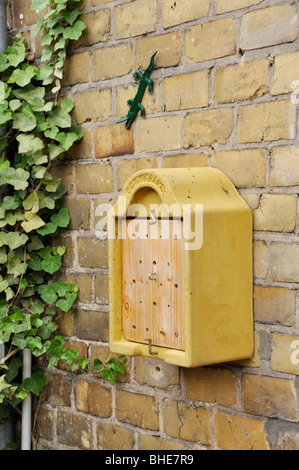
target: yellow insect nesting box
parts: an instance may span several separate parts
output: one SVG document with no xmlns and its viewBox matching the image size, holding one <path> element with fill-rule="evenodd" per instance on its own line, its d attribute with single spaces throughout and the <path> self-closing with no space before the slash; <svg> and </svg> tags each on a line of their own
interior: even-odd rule
<svg viewBox="0 0 299 470">
<path fill-rule="evenodd" d="M 252 213 L 231 182 L 220 170 L 209 168 L 190 168 L 186 169 L 162 169 L 139 171 L 128 180 L 117 203 L 108 214 L 110 330 L 110 348 L 112 352 L 132 356 L 140 355 L 162 359 L 166 362 L 185 367 L 193 367 L 251 358 L 253 351 L 252 273 Z"/>
</svg>

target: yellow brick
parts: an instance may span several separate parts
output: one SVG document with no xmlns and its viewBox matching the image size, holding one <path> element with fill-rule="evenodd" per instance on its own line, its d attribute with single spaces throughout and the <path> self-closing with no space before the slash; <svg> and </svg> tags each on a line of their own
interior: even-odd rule
<svg viewBox="0 0 299 470">
<path fill-rule="evenodd" d="M 166 117 L 161 117 L 146 119 L 138 119 L 136 123 L 135 136 L 136 152 L 155 152 L 180 149 L 180 116 L 164 116 Z"/>
<path fill-rule="evenodd" d="M 266 183 L 266 153 L 264 150 L 256 149 L 248 149 L 244 150 L 238 151 L 216 152 L 213 156 L 213 160 L 212 163 L 213 167 L 217 168 L 224 172 L 232 181 L 237 188 L 263 187 Z"/>
<path fill-rule="evenodd" d="M 139 450 L 157 451 L 157 450 L 161 451 L 166 450 L 183 450 L 183 449 L 182 445 L 169 440 L 154 436 L 144 435 L 140 435 L 139 438 L 139 447 L 138 445 Z"/>
<path fill-rule="evenodd" d="M 269 256 L 268 252 L 268 248 L 265 242 L 261 241 L 255 241 L 254 244 L 253 249 L 254 247 L 253 254 L 253 259 L 254 277 L 256 278 L 260 278 L 264 279 L 267 277 L 269 268 L 268 265 L 268 258 Z"/>
<path fill-rule="evenodd" d="M 176 155 L 164 157 L 163 162 L 163 167 L 166 168 L 179 168 L 198 167 L 207 166 L 208 164 L 208 158 L 206 155 L 196 154 L 184 154 L 182 155 Z"/>
<path fill-rule="evenodd" d="M 254 5 L 260 4 L 263 0 L 215 0 L 215 12 L 216 14 L 220 14 L 240 9 L 248 7 Z"/>
<path fill-rule="evenodd" d="M 299 265 L 298 261 L 299 257 L 299 247 L 298 243 L 287 243 L 273 242 L 271 245 L 271 272 L 273 281 L 292 282 L 299 282 Z"/>
<path fill-rule="evenodd" d="M 133 431 L 128 430 L 116 425 L 104 422 L 98 422 L 97 426 L 98 450 L 114 450 L 125 451 L 134 449 L 134 435 Z"/>
<path fill-rule="evenodd" d="M 104 121 L 111 117 L 111 89 L 106 88 L 108 89 L 98 90 L 82 93 L 76 93 L 74 97 L 75 108 L 74 109 L 74 114 L 75 120 L 77 124 L 81 124 L 87 121 Z"/>
<path fill-rule="evenodd" d="M 211 433 L 209 413 L 207 409 L 196 407 L 180 402 L 165 399 L 164 402 L 163 416 L 164 430 L 169 436 L 193 442 L 199 442 L 202 444 L 211 445 Z"/>
<path fill-rule="evenodd" d="M 234 122 L 234 111 L 230 108 L 218 109 L 208 110 L 197 113 L 189 113 L 184 120 L 183 127 L 183 144 L 184 148 L 188 148 L 191 146 L 197 148 L 217 142 L 221 144 L 226 144 L 233 130 Z"/>
<path fill-rule="evenodd" d="M 76 168 L 76 186 L 78 194 L 94 194 L 111 192 L 113 189 L 113 182 L 112 169 L 109 164 L 99 164 L 79 165 Z"/>
<path fill-rule="evenodd" d="M 151 37 L 145 37 L 136 41 L 136 66 L 140 67 L 144 69 L 148 66 L 151 57 L 155 51 L 159 51 L 155 58 L 155 67 L 168 67 L 180 65 L 181 50 L 180 33 L 179 31 L 169 33 Z"/>
<path fill-rule="evenodd" d="M 114 35 L 115 39 L 127 38 L 144 34 L 155 31 L 157 22 L 157 0 L 137 0 L 114 7 Z"/>
<path fill-rule="evenodd" d="M 242 396 L 245 413 L 246 412 L 269 417 L 295 421 L 298 419 L 296 394 L 294 384 L 292 380 L 281 379 L 269 377 L 265 377 L 253 375 L 245 375 L 243 379 Z"/>
<path fill-rule="evenodd" d="M 85 53 L 76 54 L 68 56 L 65 62 L 64 68 L 64 72 L 63 85 L 65 86 L 70 85 L 74 85 L 76 84 L 89 82 L 90 78 L 90 67 L 89 52 L 83 52 Z"/>
<path fill-rule="evenodd" d="M 259 61 L 245 62 L 235 65 L 224 67 L 217 70 L 215 76 L 214 94 L 217 102 L 222 103 L 239 101 L 251 99 L 262 96 L 268 92 L 268 81 L 269 63 L 267 59 Z"/>
<path fill-rule="evenodd" d="M 85 199 L 74 199 L 64 198 L 63 206 L 68 208 L 70 216 L 70 223 L 68 226 L 68 230 L 90 230 L 90 202 Z"/>
<path fill-rule="evenodd" d="M 293 232 L 296 226 L 297 206 L 297 195 L 271 194 L 263 194 L 261 197 L 259 207 L 253 211 L 254 221 L 254 229 L 257 230 L 276 231 Z"/>
<path fill-rule="evenodd" d="M 95 44 L 99 42 L 103 42 L 107 41 L 110 37 L 110 8 L 101 10 L 83 15 L 80 19 L 85 23 L 86 27 L 80 39 L 75 43 L 75 47 L 80 47 L 83 45 L 90 45 Z"/>
<path fill-rule="evenodd" d="M 193 26 L 186 31 L 185 36 L 185 55 L 189 63 L 196 62 L 200 62 L 223 57 L 235 54 L 236 50 L 235 22 L 230 19 L 223 19 Z"/>
<path fill-rule="evenodd" d="M 132 46 L 128 44 L 121 44 L 114 46 L 95 50 L 93 53 L 93 72 L 92 77 L 93 81 L 105 80 L 117 77 L 128 74 L 132 69 Z"/>
<path fill-rule="evenodd" d="M 189 21 L 198 20 L 198 19 L 208 15 L 210 7 L 211 0 L 200 0 L 202 1 L 194 0 L 177 1 L 169 0 L 162 0 L 162 17 L 163 27 L 165 28 L 187 22 Z"/>
<path fill-rule="evenodd" d="M 164 79 L 163 86 L 163 91 L 164 109 L 167 111 L 205 107 L 209 105 L 209 71 L 200 71 L 171 77 Z"/>
<path fill-rule="evenodd" d="M 78 252 L 79 264 L 81 267 L 92 268 L 108 268 L 108 255 L 107 240 L 103 241 L 95 238 L 85 237 L 78 237 L 77 242 L 77 248 Z"/>
<path fill-rule="evenodd" d="M 277 450 L 285 450 L 289 451 L 294 450 L 299 450 L 299 437 L 298 433 L 294 432 L 290 431 L 292 432 L 286 432 L 282 437 L 281 435 L 277 444 Z"/>
<path fill-rule="evenodd" d="M 108 312 L 104 312 L 89 310 L 76 310 L 74 316 L 74 333 L 77 338 L 88 341 L 92 341 L 109 342 L 109 325 Z"/>
<path fill-rule="evenodd" d="M 156 431 L 159 429 L 159 413 L 158 406 L 154 397 L 139 394 L 121 390 L 116 390 L 116 416 L 119 421 L 127 423 Z"/>
<path fill-rule="evenodd" d="M 242 50 L 248 50 L 280 44 L 294 41 L 298 36 L 298 32 L 299 22 L 295 7 L 287 3 L 283 5 L 279 5 L 253 11 L 246 14 L 241 18 L 240 33 L 240 45 Z"/>
<path fill-rule="evenodd" d="M 272 148 L 271 152 L 270 163 L 270 167 L 269 186 L 288 186 L 299 185 L 299 147 L 278 147 Z"/>
<path fill-rule="evenodd" d="M 293 326 L 296 312 L 296 291 L 285 288 L 273 287 L 254 286 L 254 310 L 255 320 L 262 323 L 279 324 L 287 326 Z"/>
<path fill-rule="evenodd" d="M 145 169 L 157 168 L 157 157 L 153 157 L 149 159 L 144 158 L 128 160 L 121 160 L 117 162 L 117 188 L 118 190 L 122 189 L 125 183 L 131 175 L 140 170 Z"/>
<path fill-rule="evenodd" d="M 259 204 L 260 196 L 259 194 L 251 194 L 247 193 L 249 194 L 242 194 L 241 196 L 252 210 L 257 208 Z"/>
<path fill-rule="evenodd" d="M 283 139 L 294 139 L 295 135 L 295 126 L 296 106 L 288 101 L 276 101 L 278 102 L 263 103 L 245 106 L 240 107 L 238 123 L 238 142 L 243 143 L 269 141 L 273 141 Z"/>
<path fill-rule="evenodd" d="M 91 0 L 91 4 L 94 6 L 101 5 L 106 3 L 110 3 L 114 0 Z"/>
<path fill-rule="evenodd" d="M 299 337 L 281 334 L 276 333 L 272 337 L 272 347 L 271 366 L 272 370 L 297 375 L 299 375 Z"/>
<path fill-rule="evenodd" d="M 14 28 L 23 28 L 26 26 L 37 24 L 36 23 L 40 17 L 42 19 L 45 14 L 45 10 L 40 12 L 32 11 L 31 8 L 31 4 L 26 0 L 20 0 L 12 2 L 10 6 L 12 10 L 12 14 L 14 19 Z"/>
<path fill-rule="evenodd" d="M 211 403 L 215 403 L 230 406 L 234 406 L 236 401 L 235 384 L 235 378 L 234 373 L 227 369 L 214 368 L 198 368 L 194 369 L 184 369 L 185 391 L 186 397 L 195 400 Z"/>
<path fill-rule="evenodd" d="M 139 383 L 143 385 L 145 384 L 152 387 L 156 387 L 161 389 L 165 389 L 171 385 L 178 385 L 180 382 L 179 368 L 173 365 L 165 363 L 164 361 L 160 361 L 144 357 L 136 357 L 134 361 L 134 379 Z"/>
<path fill-rule="evenodd" d="M 111 416 L 112 410 L 112 400 L 111 389 L 106 386 L 102 386 L 98 384 L 92 383 L 88 383 L 86 380 L 82 379 L 76 383 L 75 388 L 75 398 L 76 406 L 77 410 L 82 412 L 101 417 L 107 417 Z"/>
<path fill-rule="evenodd" d="M 101 158 L 134 153 L 133 128 L 127 131 L 124 127 L 124 124 L 112 124 L 110 125 L 102 126 L 94 129 L 95 153 L 95 158 Z"/>
<path fill-rule="evenodd" d="M 79 142 L 75 142 L 71 148 L 67 151 L 65 155 L 68 160 L 74 160 L 90 158 L 92 157 L 92 151 L 93 153 L 92 144 L 92 133 L 90 129 L 86 128 L 82 128 L 83 137 Z"/>
<path fill-rule="evenodd" d="M 296 82 L 292 87 L 293 82 L 299 81 L 299 52 L 293 52 L 291 53 L 284 54 L 275 57 L 275 64 L 274 75 L 272 81 L 271 91 L 272 95 L 277 95 L 287 93 L 294 91 L 294 86 L 296 86 Z"/>
<path fill-rule="evenodd" d="M 217 411 L 215 414 L 215 429 L 216 443 L 222 450 L 269 450 L 269 446 L 267 442 L 266 435 L 264 428 L 264 422 L 259 420 L 250 419 L 248 418 L 221 413 Z"/>
<path fill-rule="evenodd" d="M 137 91 L 138 85 L 129 85 L 117 87 L 116 95 L 117 109 L 117 117 L 124 117 L 128 113 L 129 107 L 127 103 L 128 99 L 133 99 Z M 155 83 L 153 92 L 149 93 L 147 88 L 144 95 L 142 102 L 142 106 L 144 107 L 146 115 L 153 114 L 159 112 L 159 85 Z"/>
</svg>

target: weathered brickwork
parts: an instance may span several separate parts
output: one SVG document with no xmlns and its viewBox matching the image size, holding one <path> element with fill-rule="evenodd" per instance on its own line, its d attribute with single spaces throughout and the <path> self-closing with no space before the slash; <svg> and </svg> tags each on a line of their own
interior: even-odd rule
<svg viewBox="0 0 299 470">
<path fill-rule="evenodd" d="M 68 192 L 63 204 L 70 209 L 71 223 L 62 240 L 67 249 L 60 278 L 77 284 L 80 289 L 78 300 L 72 310 L 59 319 L 60 333 L 65 337 L 68 347 L 75 347 L 90 360 L 90 373 L 86 377 L 72 373 L 63 364 L 49 372 L 46 398 L 39 413 L 38 432 L 40 443 L 52 449 L 115 450 L 150 450 L 227 449 L 240 450 L 299 449 L 299 234 L 298 211 L 299 176 L 299 6 L 297 1 L 289 0 L 82 0 L 83 16 L 87 28 L 79 42 L 71 49 L 65 68 L 63 95 L 74 99 L 73 122 L 82 126 L 84 139 L 67 152 L 64 162 L 55 168 L 55 175 L 61 176 Z M 232 181 L 253 212 L 254 329 L 255 345 L 253 358 L 235 363 L 187 370 L 152 359 L 139 357 L 127 359 L 125 375 L 117 374 L 116 385 L 102 379 L 102 375 L 92 369 L 93 359 L 107 360 L 110 356 L 109 347 L 108 255 L 107 242 L 101 235 L 99 206 L 104 202 L 111 204 L 116 200 L 128 177 L 140 169 L 193 167 L 211 166 L 222 170 Z M 127 113 L 127 100 L 135 95 L 137 89 L 131 74 L 139 67 L 146 67 L 151 56 L 158 49 L 152 76 L 155 84 L 153 95 L 146 92 L 143 102 L 147 117 L 138 117 L 130 131 L 115 121 Z M 40 14 L 29 10 L 29 0 L 9 0 L 9 23 L 11 35 L 21 30 L 35 52 L 37 61 L 41 55 L 40 38 L 35 39 L 32 34 Z"/>
</svg>

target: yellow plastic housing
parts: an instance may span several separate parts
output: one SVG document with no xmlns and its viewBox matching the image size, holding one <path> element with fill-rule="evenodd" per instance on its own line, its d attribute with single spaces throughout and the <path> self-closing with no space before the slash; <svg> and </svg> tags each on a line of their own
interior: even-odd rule
<svg viewBox="0 0 299 470">
<path fill-rule="evenodd" d="M 188 368 L 240 360 L 249 358 L 253 355 L 252 258 L 252 212 L 245 202 L 240 196 L 232 183 L 220 170 L 210 168 L 160 169 L 139 171 L 128 180 L 117 203 L 108 215 L 109 277 L 109 336 L 111 352 L 132 356 L 146 356 L 161 359 L 168 363 Z M 197 249 L 190 249 L 190 242 L 184 239 L 183 248 L 183 323 L 180 331 L 174 334 L 184 334 L 184 349 L 178 349 L 157 344 L 147 344 L 148 338 L 142 338 L 140 342 L 125 337 L 123 332 L 124 314 L 124 304 L 123 293 L 125 280 L 123 276 L 127 253 L 123 253 L 124 244 L 118 229 L 128 216 L 128 208 L 137 203 L 145 206 L 149 222 L 151 218 L 149 211 L 153 204 L 161 205 L 160 220 L 170 214 L 163 214 L 163 207 L 180 206 L 184 215 L 183 207 L 189 207 L 193 229 L 197 228 Z M 135 319 L 142 321 L 141 315 L 154 315 L 152 300 L 144 298 L 147 308 L 139 311 L 136 303 Z M 202 223 L 199 227 L 196 212 L 202 207 Z M 142 246 L 146 253 L 147 245 L 145 240 Z"/>
</svg>

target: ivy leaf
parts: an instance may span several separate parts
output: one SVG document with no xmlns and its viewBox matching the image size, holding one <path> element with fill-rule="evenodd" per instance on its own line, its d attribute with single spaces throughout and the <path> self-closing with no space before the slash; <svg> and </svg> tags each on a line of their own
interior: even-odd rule
<svg viewBox="0 0 299 470">
<path fill-rule="evenodd" d="M 21 225 L 22 227 L 27 233 L 33 231 L 31 230 L 36 230 L 45 225 L 45 222 L 36 214 L 32 212 L 34 211 L 26 211 L 25 213 L 25 217 L 26 221 L 22 222 Z"/>
<path fill-rule="evenodd" d="M 15 171 L 13 168 L 9 168 L 6 170 L 14 170 L 12 171 L 11 171 L 6 174 L 5 183 L 9 184 L 13 186 L 15 190 L 23 190 L 27 188 L 28 187 L 28 183 L 27 181 L 30 176 L 29 172 L 22 169 L 23 168 L 17 168 Z"/>
<path fill-rule="evenodd" d="M 69 212 L 67 208 L 63 208 L 59 210 L 58 214 L 55 214 L 50 217 L 51 221 L 55 223 L 58 227 L 66 228 L 69 224 L 70 220 Z"/>
<path fill-rule="evenodd" d="M 65 299 L 61 299 L 57 301 L 56 306 L 57 307 L 61 309 L 62 311 L 66 312 L 71 308 L 77 297 L 77 293 L 67 293 L 65 297 Z"/>
<path fill-rule="evenodd" d="M 17 98 L 25 101 L 32 106 L 34 112 L 35 111 L 41 111 L 45 105 L 44 97 L 45 95 L 45 88 L 43 87 L 35 87 L 34 85 L 30 84 L 25 87 L 21 89 L 19 89 L 13 90 L 13 95 Z"/>
<path fill-rule="evenodd" d="M 68 132 L 68 133 L 61 132 L 56 135 L 55 140 L 59 141 L 61 145 L 64 150 L 68 150 L 78 138 L 76 134 L 72 132 Z"/>
<path fill-rule="evenodd" d="M 48 258 L 43 259 L 41 263 L 42 269 L 46 272 L 52 274 L 60 269 L 62 263 L 61 261 L 61 257 L 59 256 L 52 256 Z"/>
<path fill-rule="evenodd" d="M 36 127 L 37 122 L 35 117 L 33 116 L 25 116 L 24 113 L 16 113 L 16 117 L 13 123 L 13 127 L 14 129 L 18 129 L 23 132 L 28 132 L 32 130 Z"/>
<path fill-rule="evenodd" d="M 64 29 L 63 35 L 65 39 L 76 40 L 78 40 L 81 36 L 83 31 L 86 27 L 85 23 L 83 21 L 79 20 L 78 20 L 71 26 Z"/>
<path fill-rule="evenodd" d="M 56 126 L 62 128 L 67 128 L 71 127 L 71 117 L 69 113 L 71 112 L 74 107 L 74 103 L 69 98 L 65 98 L 62 102 L 60 107 L 56 107 L 51 110 L 47 119 L 50 128 Z"/>
<path fill-rule="evenodd" d="M 0 250 L 0 264 L 2 264 L 6 263 L 7 259 L 7 255 L 5 247 L 1 247 Z"/>
<path fill-rule="evenodd" d="M 2 277 L 1 275 L 0 280 L 0 293 L 4 291 L 9 285 L 7 281 L 6 280 L 2 280 L 1 281 Z"/>
<path fill-rule="evenodd" d="M 6 243 L 9 247 L 11 250 L 15 250 L 20 247 L 24 245 L 28 240 L 28 236 L 25 234 L 21 234 L 18 232 L 8 232 L 7 235 L 6 239 Z"/>
<path fill-rule="evenodd" d="M 24 61 L 25 57 L 26 50 L 25 45 L 22 40 L 21 42 L 16 42 L 9 46 L 6 51 L 7 59 L 10 65 L 16 68 L 21 63 Z"/>
<path fill-rule="evenodd" d="M 5 196 L 2 203 L 1 208 L 5 209 L 6 210 L 14 210 L 18 208 L 20 204 L 20 198 L 16 195 L 12 196 Z"/>
<path fill-rule="evenodd" d="M 50 305 L 55 303 L 57 301 L 58 297 L 56 293 L 56 289 L 55 286 L 51 285 L 44 285 L 39 287 L 38 292 L 44 302 L 45 302 Z"/>
<path fill-rule="evenodd" d="M 93 367 L 95 371 L 101 371 L 104 366 L 101 360 L 97 358 L 94 359 Z"/>
<path fill-rule="evenodd" d="M 22 384 L 25 389 L 27 392 L 31 392 L 35 395 L 39 396 L 39 395 L 46 384 L 45 372 L 41 369 L 37 369 L 32 375 L 33 376 L 25 379 L 24 378 L 23 384 Z"/>
<path fill-rule="evenodd" d="M 31 210 L 33 214 L 34 213 L 37 213 L 39 209 L 39 199 L 38 195 L 36 191 L 33 191 L 23 202 L 23 206 L 27 212 L 28 211 Z"/>
<path fill-rule="evenodd" d="M 27 65 L 29 66 L 22 68 L 24 69 L 17 69 L 13 71 L 8 80 L 7 83 L 15 83 L 19 86 L 21 87 L 25 87 L 27 85 L 31 82 L 31 80 L 35 74 L 35 69 L 33 66 Z"/>
<path fill-rule="evenodd" d="M 74 22 L 81 13 L 81 11 L 74 8 L 69 9 L 71 10 L 67 10 L 62 13 L 64 18 L 68 24 L 72 26 Z"/>
<path fill-rule="evenodd" d="M 52 55 L 52 51 L 51 47 L 44 47 L 43 50 L 41 58 L 41 61 L 44 62 L 49 61 Z"/>
<path fill-rule="evenodd" d="M 41 228 L 36 231 L 41 235 L 44 236 L 55 233 L 57 229 L 57 225 L 55 223 L 51 222 L 49 222 Z"/>
<path fill-rule="evenodd" d="M 27 263 L 29 267 L 35 271 L 42 271 L 42 266 L 41 261 L 42 263 L 42 258 L 35 252 L 34 252 L 30 254 L 30 258 L 28 258 Z"/>
<path fill-rule="evenodd" d="M 19 143 L 19 153 L 24 154 L 28 153 L 28 152 L 32 153 L 36 153 L 44 148 L 44 144 L 42 140 L 34 135 L 35 134 L 21 134 L 16 138 Z"/>
<path fill-rule="evenodd" d="M 39 12 L 44 10 L 44 9 L 48 8 L 50 4 L 50 0 L 32 0 L 31 6 L 31 10 L 34 11 L 39 11 Z"/>
</svg>

